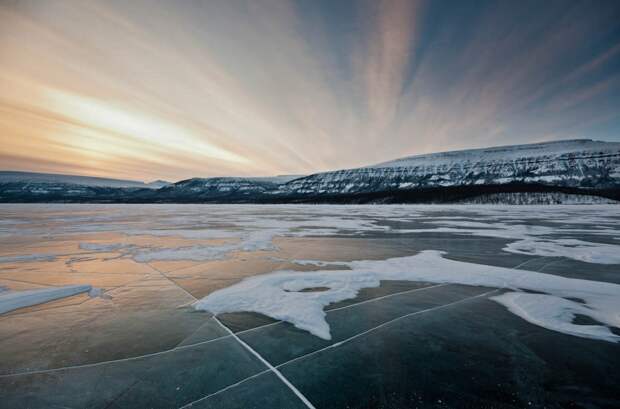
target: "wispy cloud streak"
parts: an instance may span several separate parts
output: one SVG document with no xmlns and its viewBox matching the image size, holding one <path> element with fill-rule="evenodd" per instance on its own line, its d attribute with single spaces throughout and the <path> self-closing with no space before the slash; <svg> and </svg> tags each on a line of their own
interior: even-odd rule
<svg viewBox="0 0 620 409">
<path fill-rule="evenodd" d="M 437 2 L 424 0 L 244 1 L 169 2 L 157 0 L 95 1 L 54 0 L 45 2 L 5 2 L 0 5 L 0 156 L 2 167 L 144 179 L 228 175 L 261 175 L 311 172 L 381 162 L 395 157 L 437 150 L 558 138 L 588 137 L 618 140 L 620 136 L 618 77 L 620 70 L 620 33 L 614 29 L 620 17 L 620 6 L 614 2 L 600 2 L 597 8 L 581 2 Z"/>
</svg>

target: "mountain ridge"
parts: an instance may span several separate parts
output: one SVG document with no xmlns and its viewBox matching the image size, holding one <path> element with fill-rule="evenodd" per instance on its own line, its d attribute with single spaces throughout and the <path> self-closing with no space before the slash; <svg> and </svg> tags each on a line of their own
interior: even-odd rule
<svg viewBox="0 0 620 409">
<path fill-rule="evenodd" d="M 91 176 L 50 173 L 31 172 L 27 171 L 0 170 L 0 183 L 17 182 L 31 182 L 36 183 L 40 182 L 49 183 L 62 183 L 91 186 L 112 187 L 141 187 L 158 188 L 171 183 L 163 180 L 156 180 L 152 182 L 146 182 L 123 179 L 119 179 Z"/>
<path fill-rule="evenodd" d="M 289 182 L 288 188 L 297 193 L 317 192 L 322 193 L 352 193 L 356 192 L 431 187 L 442 187 L 464 185 L 500 185 L 513 182 L 534 183 L 571 187 L 613 188 L 620 184 L 620 143 L 594 141 L 590 140 L 572 140 L 542 143 L 442 152 L 407 157 L 366 167 L 319 173 Z"/>
<path fill-rule="evenodd" d="M 368 167 L 392 167 L 401 164 L 407 166 L 411 165 L 402 163 L 418 159 L 422 159 L 427 158 L 438 159 L 446 157 L 471 154 L 480 152 L 485 154 L 487 157 L 495 153 L 523 153 L 525 150 L 533 153 L 539 153 L 547 148 L 556 148 L 551 152 L 558 154 L 573 151 L 578 148 L 582 148 L 586 145 L 590 150 L 595 149 L 606 148 L 616 143 L 620 149 L 620 143 L 612 142 L 597 141 L 590 139 L 571 139 L 567 140 L 540 142 L 527 144 L 507 145 L 479 148 L 472 148 L 413 155 L 395 159 L 370 166 Z"/>
<path fill-rule="evenodd" d="M 115 188 L 111 187 L 91 186 L 78 189 L 74 186 L 6 184 L 0 183 L 0 201 L 44 201 L 139 203 L 401 203 L 450 202 L 461 201 L 479 196 L 490 197 L 512 197 L 510 193 L 543 195 L 554 192 L 556 198 L 571 195 L 588 195 L 620 200 L 620 143 L 596 141 L 588 139 L 575 139 L 564 141 L 557 141 L 442 152 L 410 156 L 364 167 L 317 173 L 305 176 L 192 178 L 154 189 L 137 186 Z"/>
</svg>

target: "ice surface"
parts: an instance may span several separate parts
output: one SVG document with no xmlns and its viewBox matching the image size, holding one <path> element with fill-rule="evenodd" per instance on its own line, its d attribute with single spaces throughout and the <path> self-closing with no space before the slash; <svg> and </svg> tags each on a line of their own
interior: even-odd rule
<svg viewBox="0 0 620 409">
<path fill-rule="evenodd" d="M 445 259 L 440 252 L 429 250 L 413 256 L 379 260 L 367 260 L 338 263 L 348 266 L 350 270 L 329 270 L 309 272 L 283 271 L 248 278 L 230 287 L 214 292 L 193 305 L 197 309 L 209 311 L 215 314 L 244 311 L 260 313 L 276 319 L 286 321 L 323 339 L 331 339 L 330 329 L 325 319 L 324 307 L 332 303 L 354 298 L 360 289 L 379 286 L 381 280 L 401 280 L 459 284 L 544 292 L 553 295 L 556 302 L 543 299 L 546 310 L 544 314 L 532 308 L 522 307 L 527 313 L 530 322 L 564 333 L 609 341 L 619 339 L 609 334 L 608 328 L 598 325 L 581 332 L 577 331 L 570 325 L 573 315 L 565 313 L 570 305 L 573 311 L 590 317 L 601 323 L 620 328 L 620 285 L 593 281 L 574 279 L 536 272 L 468 263 Z M 558 297 L 583 299 L 587 304 L 581 308 L 557 301 Z M 531 299 L 524 298 L 517 301 L 499 298 L 502 304 L 522 306 Z M 318 292 L 301 292 L 303 288 L 326 287 L 330 290 Z"/>
<path fill-rule="evenodd" d="M 105 244 L 84 242 L 78 246 L 82 249 L 95 252 L 111 252 L 118 251 L 138 262 L 145 263 L 153 261 L 188 260 L 197 261 L 218 260 L 229 256 L 236 251 L 243 251 L 250 252 L 254 251 L 275 250 L 272 240 L 276 234 L 285 232 L 266 228 L 264 231 L 241 232 L 235 235 L 225 231 L 206 231 L 204 235 L 199 231 L 174 231 L 174 233 L 158 231 L 144 232 L 142 234 L 155 236 L 174 235 L 201 239 L 210 238 L 225 239 L 236 238 L 238 242 L 229 244 L 198 245 L 172 248 L 150 247 L 140 247 L 132 244 L 114 243 Z"/>
<path fill-rule="evenodd" d="M 345 206 L 300 206 L 298 211 L 307 213 L 308 217 L 301 218 L 289 212 L 291 208 L 273 206 L 277 210 L 286 210 L 280 215 L 255 211 L 256 207 L 249 206 L 247 212 L 239 211 L 237 206 L 229 206 L 230 212 L 220 214 L 219 209 L 208 215 L 198 213 L 189 215 L 164 213 L 162 221 L 151 227 L 128 225 L 121 232 L 129 236 L 181 237 L 192 240 L 205 240 L 220 239 L 233 241 L 225 244 L 201 245 L 178 247 L 153 247 L 116 243 L 80 243 L 81 249 L 97 252 L 116 251 L 139 262 L 149 262 L 159 260 L 183 260 L 206 261 L 230 257 L 233 252 L 244 251 L 277 250 L 272 241 L 277 236 L 300 237 L 334 235 L 357 235 L 367 233 L 388 233 L 405 234 L 428 233 L 455 233 L 486 237 L 495 237 L 515 240 L 503 249 L 509 253 L 548 256 L 561 256 L 585 262 L 603 264 L 619 263 L 620 245 L 595 243 L 575 239 L 574 235 L 584 232 L 596 235 L 613 237 L 619 230 L 609 225 L 595 229 L 570 229 L 560 224 L 579 211 L 582 223 L 610 222 L 604 215 L 616 211 L 615 206 L 600 206 L 588 208 L 589 212 L 584 212 L 582 206 L 560 212 L 556 206 L 552 211 L 544 206 L 521 208 L 506 206 L 439 206 L 434 208 L 422 206 L 379 206 L 367 207 Z M 465 214 L 472 213 L 472 217 L 484 218 L 484 222 L 449 217 L 425 220 L 425 213 L 432 211 L 445 212 L 450 209 L 456 209 Z M 410 229 L 393 229 L 381 223 L 382 220 L 423 222 L 429 227 Z M 95 226 L 97 230 L 106 231 L 120 230 L 116 223 Z M 531 225 L 523 222 L 545 218 L 553 225 Z M 94 228 L 87 224 L 76 228 L 84 231 Z M 192 217 L 197 217 L 196 226 L 191 226 Z M 600 211 L 600 216 L 592 215 L 593 211 Z"/>
<path fill-rule="evenodd" d="M 44 303 L 54 300 L 71 296 L 81 293 L 93 291 L 91 285 L 72 285 L 70 286 L 57 287 L 22 291 L 6 291 L 0 292 L 0 314 L 8 312 L 16 309 Z"/>
<path fill-rule="evenodd" d="M 274 237 L 346 236 L 359 238 L 367 235 L 415 237 L 419 234 L 440 233 L 502 238 L 510 241 L 502 250 L 513 254 L 567 258 L 597 264 L 620 264 L 620 250 L 617 207 L 612 205 L 574 206 L 314 206 L 224 206 L 170 205 L 145 207 L 126 205 L 119 206 L 39 205 L 20 207 L 5 205 L 2 214 L 11 222 L 0 225 L 0 236 L 10 239 L 15 236 L 79 237 L 80 251 L 111 253 L 140 262 L 185 260 L 206 261 L 232 257 L 238 252 L 277 251 Z M 330 303 L 354 297 L 361 288 L 377 286 L 381 280 L 397 279 L 448 282 L 467 284 L 475 277 L 473 284 L 512 288 L 526 288 L 562 297 L 556 289 L 546 290 L 540 286 L 535 273 L 527 272 L 519 286 L 513 280 L 525 273 L 471 264 L 465 264 L 468 274 L 456 274 L 463 265 L 451 262 L 431 253 L 423 253 L 412 258 L 341 263 L 352 270 L 335 270 L 323 260 L 300 260 L 298 264 L 315 264 L 340 274 L 286 272 L 273 276 L 268 280 L 282 280 L 268 285 L 264 278 L 249 279 L 222 292 L 235 295 L 221 301 L 217 291 L 197 305 L 217 311 L 258 311 L 278 319 L 288 320 L 323 337 L 329 337 L 329 329 L 323 318 L 323 307 Z M 54 254 L 16 254 L 18 248 L 3 256 L 4 261 L 14 262 L 54 257 Z M 116 238 L 108 242 L 98 239 L 92 242 L 83 235 L 111 234 Z M 303 288 L 329 287 L 329 291 L 300 293 Z M 433 263 L 454 271 L 452 275 L 434 270 Z M 618 318 L 592 317 L 610 325 Z M 568 279 L 554 277 L 565 289 Z M 497 277 L 503 277 L 510 271 L 509 279 L 497 281 Z M 248 296 L 249 289 L 256 288 L 256 295 Z M 584 296 L 590 306 L 595 300 Z M 218 243 L 204 242 L 218 239 Z"/>
<path fill-rule="evenodd" d="M 146 216 L 140 207 L 129 205 L 111 206 L 89 205 L 88 210 L 78 205 L 32 205 L 17 207 L 6 205 L 2 208 L 6 223 L 0 224 L 0 237 L 10 238 L 14 236 L 66 236 L 99 233 L 112 233 L 125 235 L 128 241 L 107 243 L 82 241 L 79 246 L 82 250 L 102 253 L 113 252 L 140 262 L 149 262 L 159 260 L 183 260 L 206 261 L 231 257 L 234 252 L 243 251 L 277 250 L 272 241 L 274 237 L 343 236 L 358 236 L 368 234 L 402 234 L 411 235 L 427 233 L 465 234 L 481 237 L 494 237 L 515 240 L 503 249 L 510 253 L 565 257 L 586 262 L 604 264 L 617 263 L 620 244 L 591 242 L 581 236 L 586 233 L 612 239 L 620 234 L 613 216 L 618 214 L 618 207 L 610 205 L 574 206 L 471 206 L 467 205 L 437 206 L 255 206 L 251 205 L 205 206 L 190 205 L 150 206 Z M 157 245 L 134 243 L 131 238 L 144 236 L 159 237 L 178 237 L 190 240 L 224 240 L 226 243 L 191 243 L 181 246 L 160 241 Z M 53 259 L 54 254 L 13 253 L 0 256 L 0 262 L 17 262 Z M 585 225 L 581 230 L 567 225 L 570 220 Z M 409 227 L 392 227 L 389 223 L 408 223 Z M 31 215 L 28 219 L 20 217 L 25 212 Z"/>
<path fill-rule="evenodd" d="M 523 407 L 539 391 L 545 402 L 572 402 L 587 389 L 586 401 L 597 395 L 602 406 L 616 404 L 618 356 L 618 286 L 601 281 L 620 283 L 614 262 L 615 250 L 620 244 L 620 214 L 615 206 L 364 206 L 0 205 L 0 257 L 55 255 L 55 261 L 8 262 L 0 265 L 0 285 L 15 291 L 78 284 L 102 287 L 112 298 L 90 300 L 83 294 L 2 315 L 0 386 L 6 405 L 30 407 L 133 406 L 178 407 L 224 388 L 228 397 L 241 392 L 234 384 L 264 369 L 248 358 L 245 350 L 208 314 L 194 312 L 186 306 L 197 297 L 205 308 L 221 311 L 257 311 L 261 313 L 223 314 L 218 318 L 272 365 L 282 365 L 282 373 L 318 406 L 359 407 L 375 397 L 397 396 L 391 407 L 433 404 L 438 396 L 445 402 L 445 388 L 420 386 L 420 374 L 427 384 L 444 385 L 460 378 L 463 385 L 449 388 L 459 397 L 480 395 L 496 406 L 517 399 Z M 349 380 L 343 396 L 360 389 L 359 400 L 339 399 L 343 388 L 331 388 L 328 399 L 319 399 L 333 375 Z M 263 314 L 286 320 L 305 330 L 274 321 Z M 79 394 L 80 385 L 96 393 Z M 264 391 L 251 389 L 252 400 Z M 503 395 L 494 394 L 501 382 Z M 401 318 L 424 310 L 414 318 Z M 521 381 L 515 389 L 515 372 Z M 402 378 L 419 380 L 403 384 Z M 341 343 L 354 335 L 356 341 Z M 410 377 L 412 364 L 418 372 Z"/>
</svg>

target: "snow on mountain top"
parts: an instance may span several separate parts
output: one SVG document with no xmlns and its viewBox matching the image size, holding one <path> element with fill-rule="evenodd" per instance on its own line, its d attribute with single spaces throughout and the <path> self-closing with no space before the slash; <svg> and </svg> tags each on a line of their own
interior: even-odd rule
<svg viewBox="0 0 620 409">
<path fill-rule="evenodd" d="M 612 142 L 595 141 L 588 139 L 576 139 L 529 144 L 500 146 L 496 147 L 451 151 L 417 155 L 407 157 L 377 164 L 369 167 L 376 168 L 409 167 L 418 166 L 441 165 L 456 162 L 502 161 L 536 157 L 556 157 L 573 154 L 577 156 L 582 153 L 620 154 L 620 143 Z"/>
</svg>

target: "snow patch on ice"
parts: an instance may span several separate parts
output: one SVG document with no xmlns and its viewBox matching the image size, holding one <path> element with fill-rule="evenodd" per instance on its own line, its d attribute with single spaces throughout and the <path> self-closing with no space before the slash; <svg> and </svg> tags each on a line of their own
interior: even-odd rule
<svg viewBox="0 0 620 409">
<path fill-rule="evenodd" d="M 327 266 L 332 264 L 336 264 L 337 263 L 318 260 L 294 259 L 296 260 L 293 260 L 293 263 L 304 266 L 308 265 L 313 266 L 317 266 L 322 267 Z"/>
<path fill-rule="evenodd" d="M 139 247 L 135 245 L 119 243 L 102 244 L 100 243 L 80 243 L 79 247 L 82 249 L 97 252 L 105 252 L 120 251 L 125 256 L 131 257 L 135 262 L 146 263 L 153 261 L 162 261 L 183 260 L 202 261 L 222 259 L 237 251 L 247 251 L 245 252 L 276 250 L 272 242 L 274 236 L 276 232 L 268 230 L 258 231 L 242 232 L 237 234 L 239 241 L 235 243 L 215 245 L 200 245 L 168 248 L 154 247 Z M 233 235 L 222 234 L 220 238 L 225 237 L 229 238 Z M 208 235 L 213 239 L 216 235 L 212 232 Z"/>
<path fill-rule="evenodd" d="M 599 235 L 606 235 L 615 234 L 617 230 L 600 228 L 590 230 L 584 229 L 564 229 L 546 226 L 518 224 L 511 224 L 503 222 L 481 222 L 452 220 L 448 221 L 440 220 L 438 221 L 431 221 L 427 223 L 440 225 L 440 227 L 423 229 L 404 229 L 396 232 L 403 233 L 442 233 L 461 234 L 482 237 L 492 237 L 517 240 L 506 245 L 503 250 L 511 253 L 555 257 L 564 257 L 583 262 L 602 264 L 620 264 L 620 245 L 589 242 L 572 238 L 563 238 L 551 237 L 554 235 L 584 233 Z"/>
<path fill-rule="evenodd" d="M 133 246 L 127 244 L 121 243 L 111 243 L 107 244 L 97 243 L 92 243 L 84 242 L 79 244 L 79 249 L 86 250 L 96 252 L 112 252 L 133 247 Z"/>
<path fill-rule="evenodd" d="M 55 287 L 22 291 L 6 291 L 0 293 L 0 314 L 8 312 L 16 309 L 44 303 L 54 300 L 67 297 L 86 292 L 93 292 L 93 287 L 89 285 L 70 285 L 72 286 Z"/>
<path fill-rule="evenodd" d="M 514 253 L 554 257 L 565 257 L 589 263 L 608 264 L 620 264 L 620 246 L 609 244 L 587 242 L 576 239 L 556 239 L 552 240 L 542 239 L 524 239 L 505 245 L 504 250 Z"/>
<path fill-rule="evenodd" d="M 591 317 L 599 315 L 599 311 L 594 311 L 576 302 L 555 296 L 543 294 L 534 294 L 518 292 L 510 292 L 490 298 L 503 305 L 516 315 L 531 323 L 551 330 L 582 337 L 603 340 L 613 342 L 620 342 L 620 336 L 615 335 L 608 327 L 601 325 L 577 325 L 572 322 L 577 314 L 586 315 Z"/>
<path fill-rule="evenodd" d="M 288 270 L 247 278 L 232 286 L 214 292 L 194 304 L 195 309 L 210 311 L 215 314 L 246 311 L 260 313 L 278 320 L 286 321 L 323 339 L 331 339 L 330 329 L 325 319 L 324 307 L 332 303 L 354 298 L 362 288 L 379 287 L 381 280 L 400 280 L 458 284 L 543 292 L 557 297 L 582 299 L 587 304 L 578 309 L 571 304 L 572 311 L 588 316 L 603 324 L 620 328 L 620 285 L 593 281 L 574 279 L 536 272 L 455 261 L 443 258 L 442 252 L 428 250 L 413 256 L 379 260 L 366 260 L 337 263 L 350 269 L 303 272 Z M 566 324 L 571 324 L 572 316 L 565 313 L 568 304 L 544 299 L 546 314 L 535 311 L 533 307 L 527 309 L 532 323 L 543 322 L 547 328 L 573 335 L 584 336 L 608 341 L 613 340 L 601 325 L 579 331 Z M 329 290 L 318 292 L 300 292 L 301 289 L 325 286 Z M 498 300 L 508 303 L 507 298 Z"/>
<path fill-rule="evenodd" d="M 0 256 L 0 263 L 11 263 L 26 262 L 49 261 L 54 261 L 56 258 L 56 256 L 52 254 L 31 254 L 29 255 L 2 256 Z"/>
<path fill-rule="evenodd" d="M 182 260 L 203 261 L 220 259 L 229 253 L 235 250 L 235 246 L 219 246 L 215 247 L 201 246 L 190 246 L 192 247 L 170 248 L 159 248 L 149 249 L 147 248 L 141 249 L 131 254 L 134 261 L 141 263 L 147 263 L 153 261 L 167 261 Z"/>
</svg>

